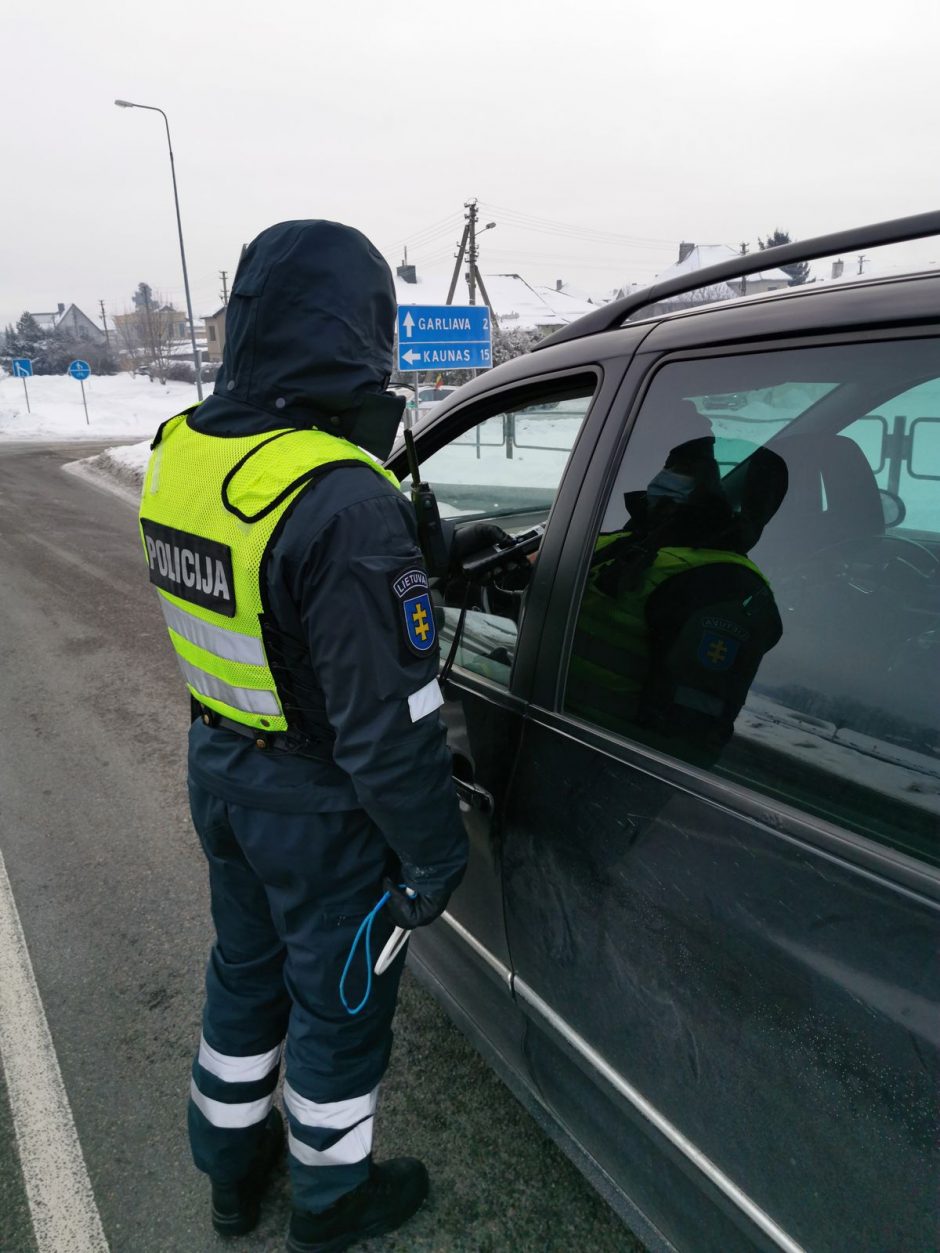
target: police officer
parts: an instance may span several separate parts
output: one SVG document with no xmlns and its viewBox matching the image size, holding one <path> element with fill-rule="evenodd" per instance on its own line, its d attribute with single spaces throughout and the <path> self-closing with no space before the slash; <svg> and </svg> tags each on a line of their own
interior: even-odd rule
<svg viewBox="0 0 940 1253">
<path fill-rule="evenodd" d="M 783 629 L 770 586 L 760 568 L 746 555 L 781 503 L 787 487 L 786 464 L 774 451 L 758 449 L 732 473 L 732 483 L 723 485 L 714 456 L 714 437 L 699 436 L 674 447 L 645 491 L 626 493 L 628 521 L 624 530 L 599 536 L 578 620 L 567 692 L 568 707 L 596 722 L 664 746 L 702 764 L 711 764 L 733 734 L 734 722 L 765 653 L 779 641 Z"/>
<path fill-rule="evenodd" d="M 355 932 L 386 889 L 391 895 L 374 922 L 376 951 L 396 926 L 422 926 L 440 915 L 464 871 L 467 849 L 440 718 L 435 623 L 411 507 L 379 460 L 390 451 L 404 402 L 388 393 L 396 299 L 388 266 L 365 237 L 349 227 L 325 221 L 293 221 L 265 230 L 242 254 L 228 308 L 223 366 L 213 396 L 163 425 L 155 438 L 140 505 L 143 548 L 194 710 L 189 740 L 189 791 L 193 821 L 208 862 L 215 941 L 209 958 L 201 1041 L 192 1070 L 188 1125 L 195 1164 L 212 1180 L 212 1223 L 221 1235 L 242 1234 L 257 1222 L 260 1195 L 284 1140 L 273 1100 L 283 1054 L 293 1208 L 287 1246 L 294 1253 L 343 1247 L 397 1227 L 419 1208 L 429 1187 L 426 1169 L 413 1158 L 374 1163 L 371 1148 L 379 1082 L 388 1063 L 402 956 L 366 993 L 365 969 L 352 968 L 343 1004 L 338 986 Z"/>
</svg>

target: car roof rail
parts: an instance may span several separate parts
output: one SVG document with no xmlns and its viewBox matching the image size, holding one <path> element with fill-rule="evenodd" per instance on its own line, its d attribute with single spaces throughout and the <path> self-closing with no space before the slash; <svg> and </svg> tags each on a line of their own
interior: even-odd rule
<svg viewBox="0 0 940 1253">
<path fill-rule="evenodd" d="M 597 309 L 554 332 L 533 346 L 533 351 L 618 328 L 635 312 L 667 298 L 736 278 L 797 262 L 814 260 L 843 252 L 851 252 L 940 235 L 940 211 L 932 211 L 768 248 L 751 254 L 743 254 L 727 261 L 703 268 L 648 287 Z"/>
</svg>

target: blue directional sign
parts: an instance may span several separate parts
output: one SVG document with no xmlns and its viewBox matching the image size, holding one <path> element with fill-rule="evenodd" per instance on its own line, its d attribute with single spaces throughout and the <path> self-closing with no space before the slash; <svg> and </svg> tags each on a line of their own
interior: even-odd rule
<svg viewBox="0 0 940 1253">
<path fill-rule="evenodd" d="M 27 358 L 16 358 L 12 360 L 12 372 L 14 377 L 18 377 L 25 378 L 32 377 L 33 372 L 31 359 Z"/>
<path fill-rule="evenodd" d="M 490 310 L 484 306 L 411 306 L 398 307 L 398 368 L 400 372 L 440 369 L 465 369 L 488 368 L 492 365 Z"/>
<path fill-rule="evenodd" d="M 68 368 L 68 373 L 76 380 L 82 381 L 88 378 L 91 372 L 89 365 L 85 360 L 77 359 L 72 362 Z"/>
</svg>

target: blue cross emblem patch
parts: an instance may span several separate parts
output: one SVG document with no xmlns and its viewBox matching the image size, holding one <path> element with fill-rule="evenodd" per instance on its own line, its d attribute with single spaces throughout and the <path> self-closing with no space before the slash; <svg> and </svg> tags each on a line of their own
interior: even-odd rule
<svg viewBox="0 0 940 1253">
<path fill-rule="evenodd" d="M 739 647 L 739 642 L 731 637 L 714 631 L 705 631 L 702 635 L 698 646 L 697 655 L 700 664 L 710 671 L 721 671 L 729 669 L 733 666 Z"/>
<path fill-rule="evenodd" d="M 423 593 L 403 601 L 403 607 L 409 641 L 414 648 L 421 652 L 426 652 L 433 648 L 436 638 L 436 633 L 432 607 L 429 594 Z"/>
<path fill-rule="evenodd" d="M 437 642 L 436 629 L 427 573 L 419 567 L 411 567 L 391 577 L 392 591 L 400 606 L 404 631 L 405 642 L 412 654 L 425 655 L 434 649 Z"/>
</svg>

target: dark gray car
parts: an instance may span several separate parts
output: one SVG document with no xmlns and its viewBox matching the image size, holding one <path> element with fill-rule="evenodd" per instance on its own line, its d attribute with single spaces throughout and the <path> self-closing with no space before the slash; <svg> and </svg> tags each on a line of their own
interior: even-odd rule
<svg viewBox="0 0 940 1253">
<path fill-rule="evenodd" d="M 443 708 L 472 848 L 469 870 L 442 923 L 413 937 L 411 963 L 522 1101 L 540 1118 L 650 1248 L 689 1250 L 931 1250 L 937 1247 L 938 904 L 940 889 L 940 273 L 797 288 L 644 320 L 641 295 L 572 326 L 551 343 L 464 386 L 416 433 L 419 459 L 445 516 L 495 519 L 512 534 L 547 523 L 535 566 L 439 588 L 444 653 L 465 610 Z M 725 737 L 674 734 L 612 700 L 596 711 L 574 696 L 597 556 L 606 538 L 631 534 L 629 503 L 644 493 L 674 449 L 708 431 L 725 495 L 735 516 L 773 492 L 741 565 L 758 570 L 779 611 L 780 639 L 757 653 Z M 720 671 L 745 643 L 739 626 L 717 611 L 698 621 L 701 671 Z M 804 246 L 805 257 L 940 231 L 937 214 Z M 722 694 L 717 675 L 672 685 L 674 698 L 704 716 Z M 760 265 L 791 262 L 791 245 Z M 400 448 L 390 462 L 406 473 Z"/>
</svg>

